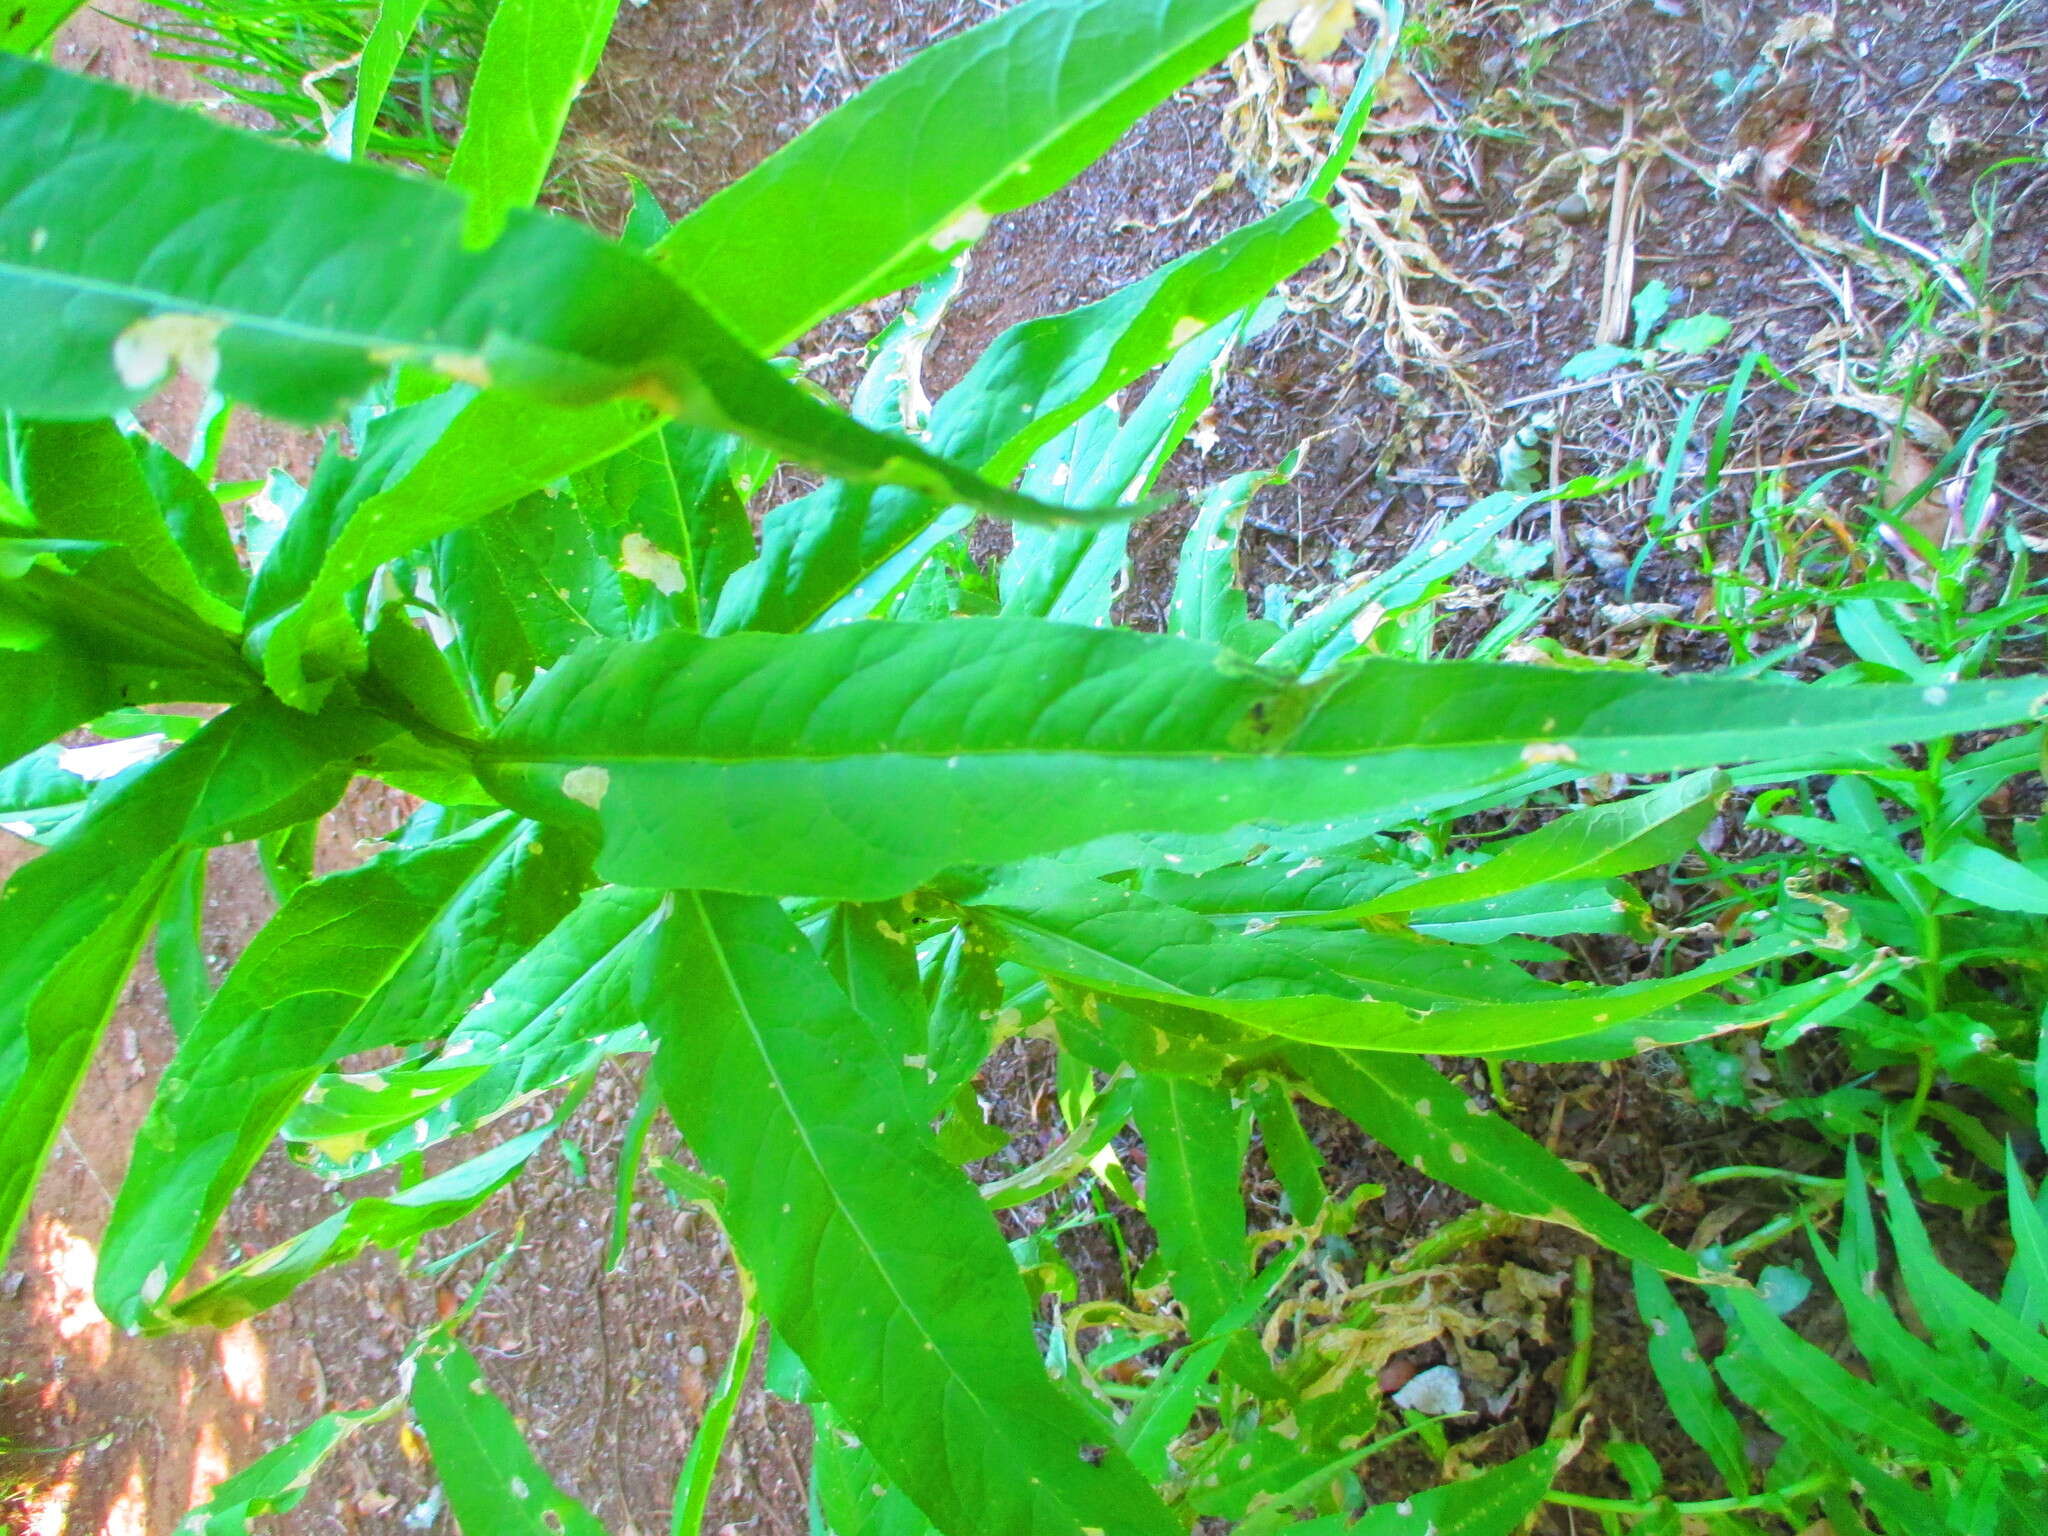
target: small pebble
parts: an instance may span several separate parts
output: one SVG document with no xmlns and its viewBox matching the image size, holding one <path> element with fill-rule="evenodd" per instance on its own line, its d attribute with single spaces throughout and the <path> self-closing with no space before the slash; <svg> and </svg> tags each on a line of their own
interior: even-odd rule
<svg viewBox="0 0 2048 1536">
<path fill-rule="evenodd" d="M 1590 215 L 1592 210 L 1588 199 L 1582 194 L 1573 192 L 1560 199 L 1555 210 L 1559 218 L 1570 223 L 1584 222 Z"/>
</svg>

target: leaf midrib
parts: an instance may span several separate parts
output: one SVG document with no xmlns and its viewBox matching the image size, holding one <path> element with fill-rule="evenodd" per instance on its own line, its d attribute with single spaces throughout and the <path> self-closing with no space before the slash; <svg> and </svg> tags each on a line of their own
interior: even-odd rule
<svg viewBox="0 0 2048 1536">
<path fill-rule="evenodd" d="M 222 319 L 227 327 L 246 327 L 309 343 L 347 345 L 364 352 L 400 348 L 409 353 L 438 351 L 465 353 L 479 349 L 486 343 L 441 342 L 416 336 L 398 337 L 358 331 L 339 326 L 322 327 L 283 316 L 242 309 L 168 289 L 152 289 L 64 271 L 0 260 L 0 284 L 11 280 L 38 283 L 121 299 L 155 309 L 159 313 L 195 314 L 210 319 Z"/>
<path fill-rule="evenodd" d="M 797 1112 L 796 1101 L 787 1088 L 775 1054 L 768 1048 L 754 1011 L 729 962 L 726 943 L 704 907 L 700 893 L 691 892 L 690 897 L 696 920 L 712 943 L 722 983 L 744 1022 L 749 1042 L 792 1126 L 821 1187 L 829 1194 L 834 1211 L 857 1238 L 871 1266 L 896 1301 L 901 1315 L 912 1321 L 917 1333 L 991 1430 L 990 1444 L 1004 1444 L 1003 1415 L 989 1406 L 973 1377 L 962 1372 L 952 1359 L 950 1351 L 927 1324 L 921 1311 L 910 1304 L 872 1237 L 838 1193 L 838 1187 L 815 1146 L 807 1119 Z M 1085 1528 L 1079 1516 L 1072 1511 L 1061 1488 L 1038 1479 L 1034 1485 L 1065 1509 L 1077 1528 Z"/>
</svg>

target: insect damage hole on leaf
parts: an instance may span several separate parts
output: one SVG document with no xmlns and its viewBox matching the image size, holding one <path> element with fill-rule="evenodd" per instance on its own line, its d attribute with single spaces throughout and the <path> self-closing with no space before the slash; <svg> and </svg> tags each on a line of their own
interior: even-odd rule
<svg viewBox="0 0 2048 1536">
<path fill-rule="evenodd" d="M 992 215 L 978 206 L 970 205 L 930 235 L 929 243 L 934 250 L 945 251 L 978 240 L 991 227 Z"/>
<path fill-rule="evenodd" d="M 112 346 L 112 363 L 123 385 L 129 388 L 149 388 L 164 382 L 175 370 L 189 374 L 203 389 L 211 390 L 219 367 L 218 338 L 227 325 L 223 319 L 190 313 L 166 312 L 135 321 L 118 334 Z"/>
<path fill-rule="evenodd" d="M 575 768 L 565 774 L 562 781 L 562 791 L 568 798 L 595 810 L 600 809 L 609 787 L 609 772 L 605 767 L 592 765 Z"/>
<path fill-rule="evenodd" d="M 661 549 L 640 533 L 634 532 L 626 535 L 622 543 L 620 570 L 648 582 L 664 595 L 674 595 L 687 589 L 688 581 L 678 558 Z"/>
</svg>

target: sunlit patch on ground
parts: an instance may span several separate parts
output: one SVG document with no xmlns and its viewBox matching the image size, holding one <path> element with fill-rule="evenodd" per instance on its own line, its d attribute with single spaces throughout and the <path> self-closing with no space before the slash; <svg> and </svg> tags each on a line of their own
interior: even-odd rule
<svg viewBox="0 0 2048 1536">
<path fill-rule="evenodd" d="M 31 1270 L 47 1284 L 47 1293 L 31 1304 L 36 1316 L 48 1324 L 66 1345 L 82 1351 L 93 1369 L 104 1368 L 111 1353 L 113 1332 L 92 1298 L 97 1254 L 92 1244 L 55 1216 L 46 1218 L 36 1227 L 31 1246 Z"/>
<path fill-rule="evenodd" d="M 209 1420 L 200 1426 L 194 1448 L 188 1506 L 196 1506 L 205 1502 L 217 1486 L 229 1476 L 233 1469 L 217 1425 Z"/>
<path fill-rule="evenodd" d="M 227 1390 L 236 1403 L 251 1413 L 259 1412 L 265 1405 L 267 1389 L 267 1371 L 264 1349 L 252 1325 L 246 1319 L 221 1332 L 216 1343 L 216 1351 Z"/>
<path fill-rule="evenodd" d="M 102 1530 L 105 1536 L 149 1536 L 149 1507 L 143 1471 L 139 1465 L 131 1470 L 127 1480 L 109 1508 Z"/>
<path fill-rule="evenodd" d="M 28 1493 L 22 1513 L 26 1518 L 21 1528 L 22 1536 L 65 1536 L 69 1511 L 77 1492 L 77 1483 L 65 1480 Z M 8 1513 L 12 1516 L 14 1512 L 10 1506 Z"/>
</svg>

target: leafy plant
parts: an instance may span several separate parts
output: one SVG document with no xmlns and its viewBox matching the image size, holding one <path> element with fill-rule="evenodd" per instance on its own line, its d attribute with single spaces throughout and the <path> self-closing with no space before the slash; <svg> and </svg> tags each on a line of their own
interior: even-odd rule
<svg viewBox="0 0 2048 1536">
<path fill-rule="evenodd" d="M 1636 294 L 1631 304 L 1634 327 L 1631 345 L 1602 345 L 1576 353 L 1559 371 L 1566 380 L 1588 380 L 1624 367 L 1653 370 L 1664 356 L 1690 357 L 1706 353 L 1726 339 L 1733 326 L 1725 317 L 1702 312 L 1674 320 L 1669 319 L 1675 296 L 1666 284 L 1654 280 Z"/>
<path fill-rule="evenodd" d="M 1715 1532 L 1754 1530 L 1741 1513 L 1769 1513 L 1798 1526 L 1825 1519 L 1838 1531 L 2014 1533 L 2034 1529 L 2048 1463 L 2048 1337 L 2040 1327 L 2048 1284 L 2048 1229 L 2042 1200 L 2009 1153 L 2004 1196 L 2015 1248 L 2002 1286 L 1990 1297 L 1938 1261 L 1901 1164 L 1887 1144 L 1880 1184 L 1891 1251 L 1888 1262 L 1862 1161 L 1849 1157 L 1841 1232 L 1833 1248 L 1813 1231 L 1812 1248 L 1856 1355 L 1851 1362 L 1802 1338 L 1758 1295 L 1739 1288 L 1715 1295 L 1729 1337 L 1718 1357 L 1703 1358 L 1691 1325 L 1660 1276 L 1638 1267 L 1636 1295 L 1652 1334 L 1650 1358 L 1681 1428 L 1706 1451 L 1727 1482 L 1729 1497 L 1686 1505 L 1656 1499 L 1661 1479 L 1654 1463 L 1628 1447 L 1616 1459 L 1641 1501 L 1569 1500 L 1601 1512 L 1608 1529 L 1675 1530 L 1682 1514 Z M 1759 1466 L 1726 1393 L 1783 1439 L 1775 1455 Z"/>
<path fill-rule="evenodd" d="M 526 211 L 606 14 L 504 3 L 487 38 L 454 191 L 277 146 L 10 56 L 1 69 L 0 297 L 16 320 L 0 545 L 0 740 L 8 818 L 48 844 L 0 896 L 0 1231 L 11 1238 L 129 969 L 151 939 L 189 1006 L 101 1248 L 97 1299 L 113 1321 L 148 1332 L 243 1319 L 372 1243 L 401 1250 L 485 1205 L 557 1131 L 604 1057 L 639 1053 L 697 1168 L 657 1163 L 669 1184 L 714 1207 L 752 1284 L 783 1386 L 818 1407 L 820 1517 L 834 1530 L 1179 1533 L 1190 1511 L 1269 1530 L 1302 1509 L 1343 1528 L 1380 1409 L 1369 1377 L 1262 1340 L 1260 1323 L 1353 1207 L 1326 1190 L 1294 1102 L 1327 1104 L 1422 1170 L 1505 1212 L 1573 1227 L 1649 1269 L 1695 1277 L 1698 1263 L 1425 1061 L 1425 1054 L 1601 1061 L 1826 1004 L 1849 979 L 1764 998 L 1742 973 L 1813 940 L 1784 923 L 1709 965 L 1600 988 L 1537 979 L 1549 937 L 1640 921 L 1620 878 L 1687 847 L 1732 782 L 1703 771 L 1476 848 L 1410 847 L 1393 830 L 1526 803 L 1590 774 L 1650 777 L 1765 759 L 1814 771 L 1884 770 L 1892 743 L 2008 726 L 2038 714 L 2038 681 L 1792 683 L 1375 655 L 1381 624 L 1417 613 L 1539 496 L 1491 497 L 1393 569 L 1344 583 L 1287 627 L 1252 616 L 1228 575 L 1251 476 L 1204 498 L 1163 635 L 1109 626 L 1125 533 L 1269 291 L 1332 244 L 1336 221 L 1305 199 L 1089 307 L 1014 327 L 927 410 L 915 361 L 980 231 L 1078 172 L 1145 109 L 1273 17 L 1247 0 L 1032 0 L 922 54 L 639 251 Z M 250 406 L 303 420 L 354 410 L 306 487 L 272 481 L 283 527 L 245 518 L 238 547 L 203 475 L 112 420 L 180 366 Z M 414 1355 L 412 1398 L 459 1521 L 472 1530 L 591 1528 L 547 1480 L 449 1327 Z M 1077 1304 L 1041 1339 L 1026 1279 L 1061 1294 L 1057 1239 L 1012 1251 L 995 1212 L 1047 1197 L 1093 1203 L 1096 1180 L 1148 1210 L 1178 1309 L 1079 1343 L 1102 1315 Z M 461 1159 L 195 1285 L 192 1270 L 239 1185 L 280 1136 L 320 1176 L 347 1180 L 459 1144 Z M 1046 1157 L 973 1180 L 992 1143 L 971 1085 L 993 1050 L 1024 1034 L 1056 1045 L 1066 1136 Z M 763 360 L 829 314 L 923 282 L 844 414 Z M 209 850 L 256 839 L 281 906 L 217 991 L 190 957 Z M 1538 1503 L 1568 1446 L 1562 1440 L 1418 1501 L 1468 1536 L 1508 1531 Z M 359 775 L 416 794 L 423 805 L 367 864 L 315 877 L 310 832 Z M 282 1504 L 353 1421 L 329 1416 L 222 1490 L 205 1531 Z M 1257 1270 L 1238 1180 L 1248 1103 L 1299 1222 Z M 70 782 L 65 733 L 137 717 L 164 732 L 99 783 Z M 779 457 L 830 476 L 751 527 L 746 502 Z M 977 510 L 1025 526 L 992 578 L 960 543 Z M 535 1096 L 556 1095 L 549 1123 L 506 1141 L 478 1132 Z M 679 1529 L 700 1515 L 717 1428 L 684 1467 Z M 1142 1198 L 1113 1144 L 1133 1124 L 1152 1153 Z M 150 712 L 170 702 L 219 708 L 193 731 Z M 1265 1427 L 1256 1404 L 1291 1406 L 1300 1438 Z M 1127 1388 L 1102 1373 L 1151 1352 Z"/>
<path fill-rule="evenodd" d="M 388 158 L 444 172 L 461 130 L 462 114 L 450 108 L 449 98 L 466 92 L 477 67 L 494 7 L 492 0 L 402 0 L 392 5 L 363 0 L 174 0 L 160 8 L 167 16 L 146 25 L 159 58 L 209 71 L 206 78 L 237 103 L 263 113 L 279 136 L 308 145 Z"/>
</svg>

